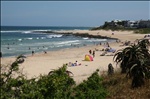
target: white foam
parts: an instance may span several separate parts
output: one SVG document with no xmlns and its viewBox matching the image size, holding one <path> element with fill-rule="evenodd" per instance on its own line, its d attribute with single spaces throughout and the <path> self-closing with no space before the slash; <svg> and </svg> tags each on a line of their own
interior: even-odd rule
<svg viewBox="0 0 150 99">
<path fill-rule="evenodd" d="M 46 39 L 46 37 L 41 37 L 41 39 Z"/>
<path fill-rule="evenodd" d="M 93 42 L 104 42 L 108 40 L 106 39 L 90 39 L 86 41 Z"/>
<path fill-rule="evenodd" d="M 52 30 L 48 29 L 46 30 L 33 30 L 31 31 L 37 32 L 41 32 L 46 31 L 44 32 L 50 31 Z"/>
<path fill-rule="evenodd" d="M 47 38 L 59 38 L 63 36 L 64 35 L 47 35 Z"/>
<path fill-rule="evenodd" d="M 80 43 L 73 43 L 76 45 L 82 44 Z"/>
<path fill-rule="evenodd" d="M 71 41 L 66 41 L 58 43 L 56 43 L 62 45 L 65 44 L 70 44 L 75 43 L 80 41 L 78 40 L 75 40 Z"/>
<path fill-rule="evenodd" d="M 32 33 L 32 31 L 23 31 L 22 33 L 29 34 L 27 33 Z"/>
<path fill-rule="evenodd" d="M 62 47 L 64 45 L 58 45 L 55 47 Z"/>
<path fill-rule="evenodd" d="M 90 39 L 87 37 L 86 38 L 82 38 L 86 40 L 86 39 Z"/>
<path fill-rule="evenodd" d="M 6 32 L 10 32 L 8 33 L 15 32 L 22 32 L 18 30 L 19 31 L 1 31 L 1 33 Z"/>
<path fill-rule="evenodd" d="M 18 39 L 18 41 L 22 41 L 22 39 Z"/>
<path fill-rule="evenodd" d="M 32 32 L 32 34 L 46 34 L 48 33 L 38 32 Z"/>
<path fill-rule="evenodd" d="M 28 40 L 32 40 L 34 38 L 27 38 Z"/>
</svg>

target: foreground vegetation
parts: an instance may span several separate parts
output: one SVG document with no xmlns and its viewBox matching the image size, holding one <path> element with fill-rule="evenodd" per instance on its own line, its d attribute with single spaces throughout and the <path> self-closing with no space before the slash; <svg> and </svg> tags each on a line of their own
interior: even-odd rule
<svg viewBox="0 0 150 99">
<path fill-rule="evenodd" d="M 150 97 L 150 80 L 146 80 L 147 83 L 143 86 L 139 88 L 133 89 L 131 88 L 131 84 L 132 80 L 127 78 L 125 74 L 120 74 L 119 71 L 113 74 L 108 76 L 106 75 L 99 76 L 98 74 L 98 70 L 93 73 L 89 78 L 78 85 L 76 85 L 74 81 L 66 72 L 66 66 L 64 66 L 56 70 L 54 70 L 51 74 L 47 75 L 42 75 L 37 78 L 27 79 L 26 80 L 25 76 L 18 72 L 20 74 L 15 78 L 14 78 L 9 77 L 8 81 L 7 78 L 9 76 L 4 76 L 2 72 L 1 76 L 1 80 L 0 84 L 1 88 L 1 99 L 51 99 L 128 99 L 126 98 L 133 99 L 149 99 Z M 16 71 L 16 70 L 12 72 L 12 73 Z"/>
<path fill-rule="evenodd" d="M 142 40 L 141 40 L 136 44 L 129 46 L 124 49 L 120 50 L 116 53 L 114 57 L 114 61 L 120 64 L 121 70 L 121 75 L 120 72 L 114 73 L 113 68 L 111 69 L 113 70 L 108 70 L 108 75 L 99 75 L 99 70 L 97 70 L 86 80 L 85 80 L 78 85 L 76 85 L 76 84 L 72 77 L 73 73 L 69 71 L 67 71 L 67 69 L 66 65 L 64 65 L 60 68 L 56 70 L 51 71 L 46 75 L 41 75 L 37 78 L 27 79 L 25 75 L 19 70 L 19 66 L 23 61 L 23 57 L 19 56 L 13 63 L 7 66 L 0 66 L 1 72 L 0 77 L 1 99 L 150 99 L 150 57 L 149 50 L 148 46 L 150 45 L 149 41 L 146 39 Z"/>
<path fill-rule="evenodd" d="M 15 59 L 17 60 L 10 65 L 11 66 L 1 66 L 1 68 L 3 71 L 1 74 L 0 82 L 1 92 L 1 99 L 90 99 L 94 98 L 96 99 L 100 98 L 101 99 L 105 99 L 108 93 L 104 87 L 102 86 L 102 82 L 103 78 L 98 75 L 98 70 L 93 73 L 87 80 L 78 85 L 76 85 L 74 80 L 70 77 L 71 72 L 66 70 L 67 68 L 65 65 L 62 67 L 56 70 L 50 71 L 49 74 L 45 75 L 42 75 L 36 78 L 28 79 L 26 79 L 25 75 L 23 75 L 20 71 L 19 73 L 19 68 L 18 59 Z M 15 73 L 15 77 L 14 75 Z"/>
</svg>

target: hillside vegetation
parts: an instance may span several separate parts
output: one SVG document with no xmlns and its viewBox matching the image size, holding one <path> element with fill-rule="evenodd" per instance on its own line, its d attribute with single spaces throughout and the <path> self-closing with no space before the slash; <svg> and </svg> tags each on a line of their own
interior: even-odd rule
<svg viewBox="0 0 150 99">
<path fill-rule="evenodd" d="M 99 26 L 101 27 L 97 27 L 90 29 L 93 30 L 104 30 L 109 31 L 107 30 L 118 31 L 134 31 L 134 33 L 143 34 L 150 34 L 150 28 L 132 28 L 118 27 L 107 27 Z"/>
</svg>

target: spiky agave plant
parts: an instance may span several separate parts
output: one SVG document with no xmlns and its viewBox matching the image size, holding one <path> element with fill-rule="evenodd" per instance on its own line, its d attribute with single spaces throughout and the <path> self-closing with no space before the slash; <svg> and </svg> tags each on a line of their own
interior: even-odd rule
<svg viewBox="0 0 150 99">
<path fill-rule="evenodd" d="M 127 74 L 127 76 L 131 77 L 132 79 L 132 83 L 131 87 L 133 88 L 138 87 L 142 87 L 140 86 L 144 85 L 145 82 L 144 79 L 149 78 L 150 70 L 150 64 L 146 64 L 149 62 L 150 62 L 149 60 L 136 60 L 132 62 L 127 65 L 130 65 L 131 68 L 129 70 Z"/>
<path fill-rule="evenodd" d="M 149 39 L 142 39 L 138 41 L 138 45 L 145 54 L 145 59 L 148 60 L 150 59 L 149 47 L 150 45 Z"/>
<path fill-rule="evenodd" d="M 115 62 L 120 63 L 120 66 L 122 70 L 121 73 L 127 73 L 127 77 L 128 76 L 133 78 L 132 82 L 132 86 L 133 88 L 135 87 L 139 87 L 143 85 L 144 85 L 144 78 L 150 78 L 150 56 L 148 48 L 148 44 L 147 40 L 141 40 L 141 42 L 140 40 L 136 46 L 135 44 L 125 48 L 126 49 L 120 50 L 115 54 L 114 58 L 113 58 Z"/>
<path fill-rule="evenodd" d="M 142 48 L 144 48 L 148 50 L 148 48 L 150 44 L 149 39 L 141 39 L 139 40 L 138 41 L 138 45 Z"/>
<path fill-rule="evenodd" d="M 121 73 L 126 73 L 127 70 L 131 68 L 128 64 L 129 63 L 136 60 L 143 59 L 145 58 L 145 54 L 148 54 L 144 52 L 143 52 L 140 47 L 140 46 L 133 44 L 135 45 L 132 45 L 128 47 L 124 48 L 126 49 L 118 50 L 118 52 L 114 55 L 113 59 L 117 64 L 120 63 L 120 66 L 122 70 Z"/>
<path fill-rule="evenodd" d="M 69 76 L 73 76 L 73 73 L 72 72 L 67 70 L 67 66 L 65 65 L 62 66 L 64 67 L 57 69 L 59 70 L 53 70 L 48 73 L 48 75 L 53 75 L 51 74 L 56 75 L 60 75 L 64 74 Z"/>
</svg>

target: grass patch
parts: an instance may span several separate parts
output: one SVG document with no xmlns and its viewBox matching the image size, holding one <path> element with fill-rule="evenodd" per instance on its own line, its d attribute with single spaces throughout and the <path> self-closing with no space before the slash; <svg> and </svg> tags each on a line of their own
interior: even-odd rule
<svg viewBox="0 0 150 99">
<path fill-rule="evenodd" d="M 110 76 L 103 76 L 103 80 L 102 84 L 106 89 L 109 93 L 109 94 L 106 99 L 150 99 L 150 81 L 148 80 L 144 82 L 146 82 L 144 86 L 138 88 L 132 89 L 131 86 L 131 82 L 132 80 L 128 78 L 126 78 L 126 74 L 115 73 L 114 75 Z"/>
<path fill-rule="evenodd" d="M 150 28 L 141 28 L 143 29 L 138 29 L 134 31 L 135 33 L 140 34 L 150 34 Z"/>
</svg>

